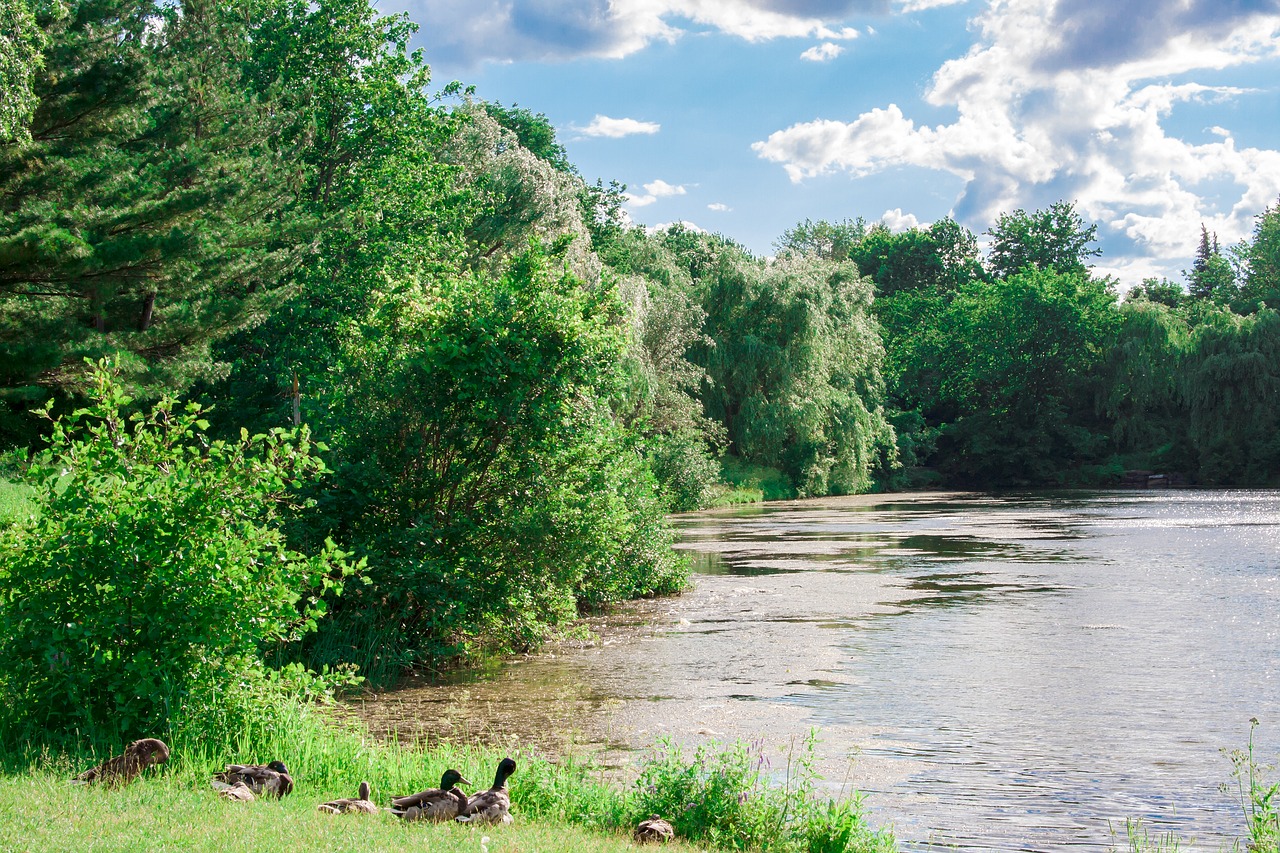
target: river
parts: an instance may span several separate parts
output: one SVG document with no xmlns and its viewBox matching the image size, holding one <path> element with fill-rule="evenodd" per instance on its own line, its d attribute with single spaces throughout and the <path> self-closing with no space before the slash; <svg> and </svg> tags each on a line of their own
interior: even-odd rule
<svg viewBox="0 0 1280 853">
<path fill-rule="evenodd" d="M 449 683 L 410 686 L 365 702 L 361 713 L 376 731 L 428 732 L 556 750 L 596 750 L 604 763 L 625 768 L 660 735 L 691 745 L 711 739 L 758 738 L 777 756 L 813 727 L 819 731 L 821 767 L 833 786 L 863 790 L 875 824 L 892 824 L 904 850 L 1102 851 L 1122 847 L 1125 818 L 1141 818 L 1151 833 L 1176 832 L 1187 850 L 1216 851 L 1244 833 L 1239 803 L 1219 786 L 1232 780 L 1223 750 L 1246 746 L 1253 717 L 1259 755 L 1274 763 L 1280 743 L 1280 490 L 1171 490 L 990 496 L 949 494 L 866 496 L 779 504 L 677 516 L 681 547 L 694 558 L 694 587 L 681 597 L 641 603 L 590 623 L 597 636 Z"/>
</svg>

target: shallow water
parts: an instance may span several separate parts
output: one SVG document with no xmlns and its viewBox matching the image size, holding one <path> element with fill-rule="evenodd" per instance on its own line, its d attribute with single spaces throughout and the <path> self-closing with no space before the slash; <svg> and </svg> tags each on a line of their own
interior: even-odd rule
<svg viewBox="0 0 1280 853">
<path fill-rule="evenodd" d="M 710 739 L 763 738 L 781 768 L 788 744 L 816 726 L 827 779 L 864 791 L 876 823 L 892 823 L 904 848 L 914 850 L 1108 850 L 1122 839 L 1124 818 L 1142 818 L 1152 833 L 1174 831 L 1196 850 L 1218 850 L 1244 832 L 1237 802 L 1220 788 L 1232 769 L 1219 750 L 1245 746 L 1251 717 L 1258 717 L 1260 755 L 1275 761 L 1280 736 L 1280 491 L 1179 490 L 1018 496 L 864 496 L 680 516 L 676 522 L 696 570 L 694 590 L 678 598 L 644 603 L 592 624 L 600 637 L 447 684 L 412 686 L 366 702 L 361 712 L 376 730 L 536 745 L 545 750 L 592 749 L 620 768 L 662 734 L 691 745 Z"/>
</svg>

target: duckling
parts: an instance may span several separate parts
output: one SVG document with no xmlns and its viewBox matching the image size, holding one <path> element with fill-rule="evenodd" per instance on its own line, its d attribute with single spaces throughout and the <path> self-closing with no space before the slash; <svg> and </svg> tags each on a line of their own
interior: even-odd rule
<svg viewBox="0 0 1280 853">
<path fill-rule="evenodd" d="M 633 833 L 635 840 L 639 843 L 663 843 L 673 840 L 675 836 L 675 831 L 671 824 L 656 814 L 652 814 L 649 819 L 640 822 Z"/>
<path fill-rule="evenodd" d="M 426 790 L 416 794 L 393 799 L 390 812 L 406 820 L 421 820 L 442 821 L 451 820 L 461 814 L 465 814 L 468 801 L 467 795 L 456 786 L 460 784 L 471 785 L 456 769 L 447 769 L 441 777 L 441 787 Z"/>
<path fill-rule="evenodd" d="M 500 762 L 496 771 L 494 784 L 489 790 L 476 793 L 469 798 L 465 814 L 458 817 L 457 821 L 477 823 L 512 823 L 512 818 L 509 813 L 510 803 L 510 796 L 505 784 L 507 778 L 516 772 L 516 763 L 508 756 Z"/>
<path fill-rule="evenodd" d="M 345 798 L 318 805 L 316 810 L 333 814 L 353 813 L 368 814 L 375 814 L 379 811 L 375 804 L 370 801 L 371 786 L 367 781 L 362 781 L 359 786 L 358 798 Z"/>
<path fill-rule="evenodd" d="M 218 795 L 223 798 L 231 801 L 244 802 L 252 802 L 256 800 L 256 797 L 252 790 L 242 781 L 235 782 L 235 784 L 219 790 Z"/>
<path fill-rule="evenodd" d="M 127 784 L 135 780 L 146 767 L 166 762 L 170 754 L 169 748 L 163 741 L 153 738 L 144 738 L 130 743 L 121 754 L 83 772 L 74 778 L 73 784 L 101 784 L 111 787 Z"/>
<path fill-rule="evenodd" d="M 242 781 L 256 796 L 271 795 L 281 798 L 293 790 L 293 781 L 284 763 L 277 760 L 264 765 L 227 765 L 226 769 L 213 777 L 211 784 L 216 790 L 225 790 Z"/>
</svg>

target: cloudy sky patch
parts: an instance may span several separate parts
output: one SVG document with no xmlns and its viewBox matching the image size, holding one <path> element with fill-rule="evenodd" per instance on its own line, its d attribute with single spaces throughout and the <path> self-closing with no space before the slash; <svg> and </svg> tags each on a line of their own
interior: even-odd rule
<svg viewBox="0 0 1280 853">
<path fill-rule="evenodd" d="M 628 195 L 628 208 L 638 219 L 653 206 L 669 220 L 716 210 L 730 237 L 765 255 L 783 231 L 806 219 L 866 218 L 905 228 L 951 215 L 981 235 L 1002 211 L 1043 208 L 1060 199 L 1075 201 L 1082 215 L 1098 224 L 1103 256 L 1097 265 L 1134 284 L 1147 274 L 1182 278 L 1204 224 L 1227 245 L 1251 233 L 1255 216 L 1280 195 L 1280 0 L 939 0 L 391 0 L 423 26 L 419 38 L 439 84 L 455 78 L 477 86 L 477 96 L 546 113 L 584 177 L 644 187 Z M 655 173 L 685 176 L 681 185 L 650 180 Z M 858 51 L 846 49 L 861 34 Z"/>
</svg>

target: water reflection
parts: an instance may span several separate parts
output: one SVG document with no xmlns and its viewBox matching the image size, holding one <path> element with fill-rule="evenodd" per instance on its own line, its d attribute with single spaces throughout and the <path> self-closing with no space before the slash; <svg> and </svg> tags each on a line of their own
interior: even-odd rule
<svg viewBox="0 0 1280 853">
<path fill-rule="evenodd" d="M 531 743 L 554 753 L 571 741 L 621 768 L 659 735 L 686 742 L 761 735 L 781 749 L 815 725 L 821 730 L 824 769 L 838 784 L 855 755 L 851 781 L 866 791 L 877 819 L 894 824 L 908 849 L 1109 850 L 1108 822 L 1143 816 L 1153 830 L 1197 837 L 1193 849 L 1216 850 L 1240 829 L 1236 805 L 1217 788 L 1230 772 L 1218 749 L 1243 745 L 1251 715 L 1264 719 L 1262 755 L 1274 756 L 1280 743 L 1280 533 L 1280 492 L 1181 491 L 1045 495 L 869 497 L 803 502 L 680 517 L 677 524 L 698 576 L 695 590 L 679 598 L 643 603 L 591 623 L 599 639 L 512 664 L 484 681 L 443 686 L 419 685 L 367 703 L 362 712 L 378 730 Z"/>
</svg>

